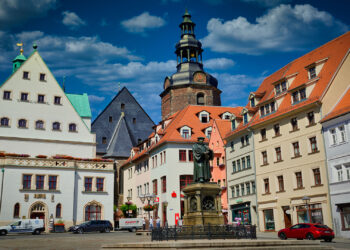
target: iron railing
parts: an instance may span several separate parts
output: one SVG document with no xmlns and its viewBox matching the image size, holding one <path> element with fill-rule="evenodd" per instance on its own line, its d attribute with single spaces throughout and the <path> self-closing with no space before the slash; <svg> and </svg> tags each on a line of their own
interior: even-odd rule
<svg viewBox="0 0 350 250">
<path fill-rule="evenodd" d="M 167 227 L 153 228 L 151 237 L 152 241 L 176 240 L 187 239 L 236 239 L 256 239 L 256 225 L 242 225 L 238 226 L 232 225 L 211 225 L 209 224 L 204 226 L 200 225 L 196 226 Z"/>
</svg>

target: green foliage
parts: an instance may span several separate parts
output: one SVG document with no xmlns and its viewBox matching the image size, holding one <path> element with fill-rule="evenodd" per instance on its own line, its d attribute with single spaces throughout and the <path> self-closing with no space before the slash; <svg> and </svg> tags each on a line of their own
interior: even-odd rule
<svg viewBox="0 0 350 250">
<path fill-rule="evenodd" d="M 128 215 L 128 211 L 131 210 L 132 210 L 132 217 L 136 217 L 136 214 L 137 206 L 133 204 L 129 205 L 125 204 L 123 204 L 120 208 L 123 213 L 123 214 L 126 218 Z"/>
</svg>

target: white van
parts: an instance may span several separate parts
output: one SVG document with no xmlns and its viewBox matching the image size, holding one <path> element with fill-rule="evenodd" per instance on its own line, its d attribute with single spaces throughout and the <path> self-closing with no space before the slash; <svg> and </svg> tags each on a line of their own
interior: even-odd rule
<svg viewBox="0 0 350 250">
<path fill-rule="evenodd" d="M 129 230 L 130 232 L 134 232 L 138 229 L 142 229 L 143 227 L 143 225 L 142 218 L 121 218 L 119 221 L 119 228 L 116 229 L 119 230 Z"/>
<path fill-rule="evenodd" d="M 22 219 L 17 221 L 6 226 L 0 226 L 0 235 L 5 235 L 8 233 L 26 233 L 39 234 L 43 231 L 45 231 L 44 223 L 43 219 Z"/>
</svg>

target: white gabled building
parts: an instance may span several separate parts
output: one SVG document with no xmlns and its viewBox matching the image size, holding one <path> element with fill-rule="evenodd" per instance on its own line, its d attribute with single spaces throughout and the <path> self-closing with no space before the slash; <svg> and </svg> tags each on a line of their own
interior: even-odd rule
<svg viewBox="0 0 350 250">
<path fill-rule="evenodd" d="M 114 173 L 114 163 L 108 160 L 94 159 L 96 150 L 95 135 L 90 131 L 91 112 L 87 94 L 66 94 L 54 77 L 37 51 L 37 47 L 33 46 L 34 50 L 27 60 L 22 53 L 13 60 L 13 71 L 11 75 L 0 87 L 0 225 L 7 224 L 21 218 L 43 218 L 47 229 L 50 218 L 64 221 L 66 227 L 88 220 L 101 219 L 113 221 Z"/>
</svg>

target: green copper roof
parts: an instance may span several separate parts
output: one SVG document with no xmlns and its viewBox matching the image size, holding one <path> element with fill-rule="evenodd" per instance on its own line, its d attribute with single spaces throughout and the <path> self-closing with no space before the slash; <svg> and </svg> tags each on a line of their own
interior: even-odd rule
<svg viewBox="0 0 350 250">
<path fill-rule="evenodd" d="M 19 60 L 25 61 L 26 59 L 26 57 L 22 54 L 18 55 L 13 61 L 13 62 Z"/>
<path fill-rule="evenodd" d="M 82 118 L 88 117 L 91 118 L 91 112 L 89 103 L 88 96 L 85 92 L 83 95 L 75 94 L 66 94 L 66 95 L 71 103 L 78 113 Z"/>
</svg>

